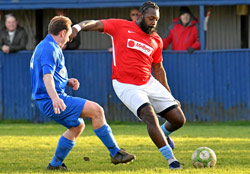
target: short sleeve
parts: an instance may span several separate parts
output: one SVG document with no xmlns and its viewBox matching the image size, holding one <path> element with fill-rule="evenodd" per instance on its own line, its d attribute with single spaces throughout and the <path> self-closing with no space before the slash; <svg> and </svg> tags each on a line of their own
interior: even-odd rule
<svg viewBox="0 0 250 174">
<path fill-rule="evenodd" d="M 124 20 L 120 19 L 108 19 L 104 20 L 101 20 L 102 24 L 103 22 L 104 28 L 104 33 L 106 33 L 113 36 L 119 31 L 119 28 L 121 28 L 121 25 Z"/>
<path fill-rule="evenodd" d="M 56 58 L 57 60 L 56 54 L 54 50 L 46 50 L 45 52 L 44 50 L 41 56 L 41 66 L 43 71 L 43 75 L 48 74 L 54 74 L 56 66 Z"/>
<path fill-rule="evenodd" d="M 153 63 L 161 63 L 163 60 L 162 52 L 163 46 L 162 40 L 160 38 L 158 41 L 158 47 L 154 53 L 152 57 L 153 57 Z"/>
</svg>

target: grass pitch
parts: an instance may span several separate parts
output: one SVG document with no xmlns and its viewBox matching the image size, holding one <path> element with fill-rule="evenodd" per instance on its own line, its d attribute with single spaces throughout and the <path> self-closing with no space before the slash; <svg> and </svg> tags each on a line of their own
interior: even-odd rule
<svg viewBox="0 0 250 174">
<path fill-rule="evenodd" d="M 12 174 L 19 173 L 36 173 L 63 173 L 76 174 L 80 173 L 93 174 L 109 174 L 113 173 L 120 174 L 153 174 L 178 173 L 212 174 L 216 173 L 221 174 L 241 173 L 243 174 L 250 173 L 250 122 L 235 123 L 188 123 L 181 129 L 171 135 L 176 145 L 174 151 L 175 155 L 184 166 L 182 170 L 169 170 L 167 162 L 162 156 L 157 148 L 153 144 L 148 135 L 144 124 L 111 124 L 112 129 L 119 146 L 124 148 L 129 152 L 133 153 L 138 157 L 135 161 L 129 164 L 125 164 L 113 165 L 110 161 L 108 150 L 95 135 L 92 129 L 91 124 L 87 124 L 85 130 L 78 140 L 75 147 L 70 153 L 64 162 L 70 170 L 69 172 L 60 172 L 46 171 L 45 169 L 52 157 L 56 148 L 58 140 L 61 135 L 66 129 L 58 124 L 22 124 L 0 123 L 0 173 L 8 173 Z M 191 159 L 192 154 L 195 149 L 202 146 L 207 146 L 214 150 L 217 156 L 217 163 L 214 169 L 196 169 L 192 166 Z M 83 157 L 89 157 L 91 161 L 84 161 Z"/>
</svg>

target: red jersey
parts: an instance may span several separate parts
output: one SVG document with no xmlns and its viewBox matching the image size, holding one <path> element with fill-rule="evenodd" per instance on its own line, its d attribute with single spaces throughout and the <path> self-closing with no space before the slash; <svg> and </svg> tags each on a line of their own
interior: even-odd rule
<svg viewBox="0 0 250 174">
<path fill-rule="evenodd" d="M 170 25 L 166 38 L 163 39 L 163 50 L 164 48 L 165 50 L 172 41 L 172 50 L 185 50 L 190 47 L 191 47 L 197 50 L 200 50 L 200 44 L 198 19 L 195 18 L 191 20 L 191 21 L 185 28 L 181 23 L 181 22 L 179 18 L 177 18 L 173 20 L 173 24 Z"/>
<path fill-rule="evenodd" d="M 158 34 L 154 32 L 150 35 L 143 32 L 139 26 L 134 21 L 130 21 L 119 19 L 108 19 L 100 21 L 104 24 L 104 33 L 105 33 L 111 36 L 113 48 L 113 56 L 112 75 L 112 79 L 115 79 L 121 83 L 125 83 L 137 85 L 142 85 L 147 83 L 151 76 L 151 63 L 161 63 L 163 59 L 162 56 L 162 46 L 163 48 L 162 40 Z"/>
</svg>

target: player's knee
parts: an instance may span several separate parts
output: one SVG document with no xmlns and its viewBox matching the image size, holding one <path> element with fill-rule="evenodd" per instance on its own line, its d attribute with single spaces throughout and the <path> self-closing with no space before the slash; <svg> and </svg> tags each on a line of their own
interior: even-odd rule
<svg viewBox="0 0 250 174">
<path fill-rule="evenodd" d="M 139 117 L 149 126 L 153 126 L 157 124 L 157 117 L 153 110 L 150 106 L 146 106 L 145 108 L 141 109 L 140 114 L 139 112 Z"/>
<path fill-rule="evenodd" d="M 85 124 L 86 123 L 82 122 L 81 123 L 79 126 L 79 130 L 82 131 L 85 129 Z"/>
<path fill-rule="evenodd" d="M 104 116 L 104 111 L 102 107 L 98 104 L 96 103 L 95 107 L 94 105 L 93 113 L 93 117 L 96 118 L 103 118 Z"/>
<path fill-rule="evenodd" d="M 157 121 L 158 123 L 157 117 L 154 115 L 148 115 L 146 121 L 145 119 L 145 123 L 149 126 L 157 126 Z"/>
<path fill-rule="evenodd" d="M 81 135 L 81 134 L 83 131 L 85 127 L 85 125 L 83 121 L 82 121 L 79 126 L 75 127 L 71 127 L 69 130 L 71 133 L 71 137 L 72 135 L 75 139 L 76 138 Z"/>
<path fill-rule="evenodd" d="M 77 127 L 76 128 L 76 132 L 79 134 L 81 134 L 85 128 L 85 123 L 84 122 L 80 122 L 82 123 Z"/>
<path fill-rule="evenodd" d="M 184 114 L 180 114 L 179 116 L 178 114 L 177 120 L 175 124 L 177 127 L 178 128 L 182 127 L 186 122 L 186 118 L 185 118 Z"/>
</svg>

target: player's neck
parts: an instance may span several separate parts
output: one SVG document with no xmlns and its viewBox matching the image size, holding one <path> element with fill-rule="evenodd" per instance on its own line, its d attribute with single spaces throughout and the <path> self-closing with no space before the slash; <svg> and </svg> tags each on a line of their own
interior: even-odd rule
<svg viewBox="0 0 250 174">
<path fill-rule="evenodd" d="M 61 49 L 63 47 L 63 43 L 62 45 L 60 36 L 52 35 L 51 33 L 51 35 L 54 40 L 59 46 Z"/>
</svg>

